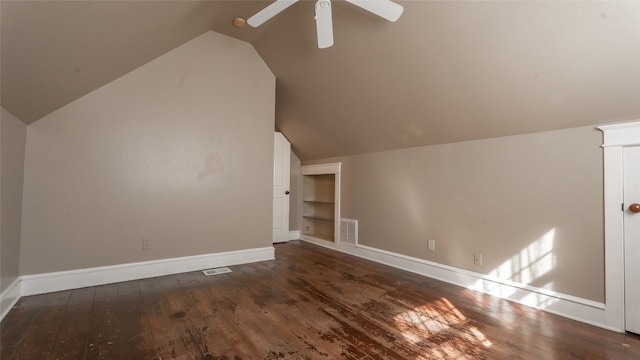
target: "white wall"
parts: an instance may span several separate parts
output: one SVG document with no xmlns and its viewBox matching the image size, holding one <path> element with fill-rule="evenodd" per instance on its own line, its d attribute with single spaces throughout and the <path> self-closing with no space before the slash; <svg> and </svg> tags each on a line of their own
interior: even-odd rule
<svg viewBox="0 0 640 360">
<path fill-rule="evenodd" d="M 19 275 L 19 264 L 21 229 L 23 181 L 26 134 L 27 128 L 26 124 L 4 109 L 0 109 L 0 141 L 1 163 L 0 189 L 1 206 L 0 211 L 1 215 L 0 248 L 0 293 L 6 289 Z"/>
<path fill-rule="evenodd" d="M 251 45 L 213 32 L 208 32 L 31 124 L 27 132 L 23 220 L 20 270 L 23 275 L 271 246 L 273 141 L 275 94 L 275 79 Z M 151 248 L 143 250 L 141 244 L 143 239 L 150 240 Z"/>
</svg>

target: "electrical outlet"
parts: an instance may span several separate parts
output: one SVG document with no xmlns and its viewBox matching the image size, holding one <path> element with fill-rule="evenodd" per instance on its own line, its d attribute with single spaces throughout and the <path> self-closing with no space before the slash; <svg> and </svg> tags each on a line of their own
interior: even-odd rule
<svg viewBox="0 0 640 360">
<path fill-rule="evenodd" d="M 142 242 L 142 249 L 147 249 L 151 248 L 151 240 L 149 239 L 144 239 L 143 237 Z"/>
<path fill-rule="evenodd" d="M 435 240 L 428 240 L 428 250 L 431 251 L 435 251 Z"/>
<path fill-rule="evenodd" d="M 480 254 L 474 254 L 474 265 L 479 266 L 483 266 L 483 262 L 482 255 Z"/>
<path fill-rule="evenodd" d="M 308 224 L 305 228 L 305 231 L 308 233 L 310 231 L 310 227 Z"/>
</svg>

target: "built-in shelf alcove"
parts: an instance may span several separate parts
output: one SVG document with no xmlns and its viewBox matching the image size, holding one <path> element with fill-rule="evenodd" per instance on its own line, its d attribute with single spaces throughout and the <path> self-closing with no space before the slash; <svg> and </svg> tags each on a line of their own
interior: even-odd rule
<svg viewBox="0 0 640 360">
<path fill-rule="evenodd" d="M 320 240 L 332 242 L 339 242 L 340 198 L 340 179 L 341 163 L 329 163 L 331 164 L 309 165 L 302 167 L 302 200 L 303 204 L 302 217 L 302 238 L 309 240 Z"/>
</svg>

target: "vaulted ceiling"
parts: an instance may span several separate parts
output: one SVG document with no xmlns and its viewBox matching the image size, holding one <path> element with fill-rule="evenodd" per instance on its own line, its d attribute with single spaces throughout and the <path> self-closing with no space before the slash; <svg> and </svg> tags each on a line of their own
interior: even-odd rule
<svg viewBox="0 0 640 360">
<path fill-rule="evenodd" d="M 520 2 L 396 1 L 406 8 L 398 23 L 390 23 L 340 0 L 333 1 L 335 46 L 321 50 L 315 45 L 314 1 L 301 1 L 259 28 L 234 28 L 231 20 L 237 16 L 248 18 L 270 1 L 4 1 L 0 3 L 1 47 L 1 106 L 26 122 L 31 122 L 134 69 L 206 31 L 213 30 L 252 43 L 277 77 L 276 127 L 289 138 L 297 155 L 306 160 L 423 145 L 452 142 L 636 119 L 640 118 L 640 2 Z"/>
</svg>

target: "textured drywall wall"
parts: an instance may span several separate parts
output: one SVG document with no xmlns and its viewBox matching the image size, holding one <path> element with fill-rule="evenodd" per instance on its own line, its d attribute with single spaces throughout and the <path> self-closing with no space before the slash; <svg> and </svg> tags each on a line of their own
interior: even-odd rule
<svg viewBox="0 0 640 360">
<path fill-rule="evenodd" d="M 6 289 L 19 275 L 19 261 L 21 230 L 23 183 L 26 135 L 27 129 L 26 124 L 2 108 L 0 115 L 1 141 L 1 167 L 0 196 L 1 200 L 0 261 L 0 292 Z"/>
<path fill-rule="evenodd" d="M 208 32 L 31 124 L 27 132 L 23 234 L 21 252 L 21 273 L 31 274 L 270 246 L 272 221 L 273 140 L 275 91 L 275 78 L 251 45 L 214 32 Z M 142 249 L 142 239 L 150 240 L 150 249 Z"/>
<path fill-rule="evenodd" d="M 359 242 L 365 245 L 461 268 L 600 302 L 604 301 L 603 166 L 600 132 L 590 126 L 563 130 L 373 153 L 308 162 L 304 164 L 342 161 L 342 216 L 359 220 Z M 483 266 L 474 266 L 474 253 L 483 255 Z M 427 251 L 428 239 L 436 240 L 436 252 Z"/>
</svg>

